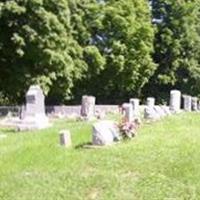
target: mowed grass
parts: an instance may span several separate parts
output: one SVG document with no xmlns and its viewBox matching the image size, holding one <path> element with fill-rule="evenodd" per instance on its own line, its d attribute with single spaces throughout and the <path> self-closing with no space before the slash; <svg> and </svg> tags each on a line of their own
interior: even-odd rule
<svg viewBox="0 0 200 200">
<path fill-rule="evenodd" d="M 178 199 L 182 200 L 200 199 L 200 114 L 196 113 L 183 113 L 178 115 L 169 117 L 157 122 L 150 124 L 146 124 L 141 127 L 138 135 L 135 139 L 111 146 L 99 149 L 87 149 L 82 145 L 91 141 L 91 123 L 77 122 L 57 121 L 53 127 L 45 130 L 29 133 L 15 133 L 11 130 L 7 129 L 0 129 L 0 134 L 6 134 L 8 138 L 0 139 L 0 200 L 91 200 L 137 200 L 142 199 L 149 200 Z M 59 145 L 59 130 L 64 128 L 69 129 L 72 134 L 72 138 L 73 146 L 67 150 Z"/>
</svg>

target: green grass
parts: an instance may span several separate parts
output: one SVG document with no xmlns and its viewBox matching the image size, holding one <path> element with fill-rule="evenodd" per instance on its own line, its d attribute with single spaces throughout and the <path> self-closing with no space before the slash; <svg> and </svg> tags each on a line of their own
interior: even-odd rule
<svg viewBox="0 0 200 200">
<path fill-rule="evenodd" d="M 57 121 L 56 125 L 50 129 L 31 133 L 15 133 L 11 130 L 7 129 L 0 129 L 0 133 L 7 134 L 7 138 L 0 139 L 0 200 L 88 200 L 92 199 L 99 200 L 138 200 L 142 199 L 149 200 L 170 200 L 174 199 L 187 200 L 200 199 L 200 114 L 195 113 L 173 116 L 152 124 L 143 125 L 135 139 L 101 149 L 87 149 L 82 147 L 82 145 L 91 141 L 91 124 L 82 122 L 75 122 Z M 72 134 L 73 147 L 66 149 L 59 146 L 59 139 L 58 135 L 59 129 L 68 128 Z"/>
</svg>

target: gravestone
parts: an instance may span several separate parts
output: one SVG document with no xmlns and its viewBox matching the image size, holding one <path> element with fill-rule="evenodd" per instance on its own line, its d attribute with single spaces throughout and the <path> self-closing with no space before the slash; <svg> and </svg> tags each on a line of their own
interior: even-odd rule
<svg viewBox="0 0 200 200">
<path fill-rule="evenodd" d="M 66 147 L 72 146 L 71 145 L 71 135 L 69 131 L 67 130 L 62 130 L 59 132 L 60 136 L 60 145 Z"/>
<path fill-rule="evenodd" d="M 47 117 L 45 113 L 45 102 L 44 104 L 45 98 L 42 89 L 37 85 L 33 85 L 32 87 L 31 85 L 26 95 L 26 105 L 25 110 L 21 118 L 17 127 L 19 131 L 25 130 L 40 129 L 45 128 L 49 126 L 49 122 Z"/>
<path fill-rule="evenodd" d="M 165 105 L 162 105 L 161 107 L 163 110 L 166 116 L 167 115 L 171 115 L 171 113 L 169 107 Z"/>
<path fill-rule="evenodd" d="M 123 111 L 123 113 L 125 121 L 130 122 L 133 120 L 133 114 L 132 105 L 129 103 L 125 103 L 122 105 L 124 113 Z"/>
<path fill-rule="evenodd" d="M 173 113 L 177 113 L 180 112 L 181 104 L 181 92 L 178 90 L 171 90 L 170 93 L 170 109 Z"/>
<path fill-rule="evenodd" d="M 198 98 L 196 97 L 192 97 L 192 111 L 197 111 L 198 109 Z"/>
<path fill-rule="evenodd" d="M 166 116 L 166 114 L 162 108 L 161 106 L 157 105 L 158 106 L 154 106 L 154 110 L 155 110 L 159 118 L 160 116 L 161 118 Z"/>
<path fill-rule="evenodd" d="M 155 98 L 151 97 L 148 97 L 147 100 L 147 104 L 144 110 L 144 118 L 148 120 L 154 120 L 159 119 L 159 116 L 155 110 Z"/>
<path fill-rule="evenodd" d="M 133 98 L 131 100 L 130 98 L 130 103 L 132 106 L 133 118 L 138 118 L 140 114 L 139 105 L 139 99 Z"/>
<path fill-rule="evenodd" d="M 120 136 L 118 127 L 117 126 L 113 121 L 105 120 L 106 121 L 101 121 L 96 123 L 93 125 L 92 142 L 93 145 L 99 145 L 101 146 L 113 144 L 115 141 L 119 141 L 120 140 Z"/>
<path fill-rule="evenodd" d="M 192 97 L 188 95 L 183 95 L 183 101 L 184 99 L 183 106 L 184 111 L 190 112 L 192 108 Z"/>
<path fill-rule="evenodd" d="M 86 96 L 86 95 L 82 97 L 81 115 L 83 117 L 88 120 L 89 120 L 95 117 L 95 97 L 91 96 Z"/>
</svg>

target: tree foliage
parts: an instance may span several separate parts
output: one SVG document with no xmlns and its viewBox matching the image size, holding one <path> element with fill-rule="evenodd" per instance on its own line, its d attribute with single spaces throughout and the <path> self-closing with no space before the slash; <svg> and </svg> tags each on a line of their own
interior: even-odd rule
<svg viewBox="0 0 200 200">
<path fill-rule="evenodd" d="M 200 1 L 196 0 L 191 1 L 185 0 L 176 1 L 172 0 L 153 0 L 152 3 L 153 15 L 155 24 L 157 31 L 155 38 L 154 44 L 155 48 L 154 60 L 159 65 L 155 73 L 147 87 L 145 93 L 148 92 L 158 97 L 158 96 L 162 97 L 166 95 L 170 89 L 175 88 L 179 89 L 183 92 L 190 94 L 196 95 L 200 93 L 199 82 L 200 84 L 200 68 L 199 64 L 200 46 L 200 31 L 199 27 L 200 23 L 200 11 L 199 13 Z"/>
<path fill-rule="evenodd" d="M 183 92 L 194 95 L 200 94 L 200 14 L 200 0 L 151 0 L 151 7 L 147 0 L 62 0 L 58 1 L 50 0 L 2 0 L 0 6 L 0 97 L 11 103 L 22 103 L 25 91 L 32 84 L 40 84 L 48 96 L 48 103 L 80 102 L 80 97 L 85 94 L 95 95 L 100 103 L 116 103 L 124 101 L 131 97 L 136 96 L 140 97 L 150 95 L 162 98 L 173 88 L 179 89 Z"/>
<path fill-rule="evenodd" d="M 81 61 L 81 57 L 79 60 L 80 48 L 73 39 L 70 32 L 70 11 L 68 7 L 68 2 L 65 0 L 56 1 L 52 0 L 8 0 L 0 3 L 0 25 L 1 29 L 0 34 L 0 89 L 3 93 L 6 96 L 14 103 L 20 101 L 30 84 L 40 84 L 43 88 L 46 94 L 49 92 L 54 94 L 55 96 L 61 94 L 64 99 L 68 98 L 70 94 L 70 89 L 72 88 L 74 80 L 81 77 L 82 68 Z"/>
<path fill-rule="evenodd" d="M 153 73 L 156 67 L 152 60 L 154 32 L 151 22 L 151 17 L 148 2 L 144 0 L 129 0 L 125 1 L 121 0 L 116 1 L 112 0 L 96 3 L 96 1 L 85 1 L 83 5 L 83 1 L 79 1 L 75 4 L 73 4 L 72 21 L 75 31 L 74 36 L 79 43 L 83 48 L 84 54 L 84 60 L 88 69 L 83 80 L 77 83 L 75 90 L 76 96 L 86 93 L 93 94 L 102 102 L 119 102 L 120 100 L 124 100 L 131 96 L 140 95 L 141 90 Z"/>
</svg>

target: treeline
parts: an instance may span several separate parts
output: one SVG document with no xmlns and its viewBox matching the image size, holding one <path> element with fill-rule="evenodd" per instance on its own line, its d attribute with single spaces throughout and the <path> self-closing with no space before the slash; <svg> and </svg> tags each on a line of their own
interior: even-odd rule
<svg viewBox="0 0 200 200">
<path fill-rule="evenodd" d="M 84 94 L 97 96 L 98 103 L 120 103 L 133 96 L 142 98 L 152 95 L 163 101 L 171 88 L 177 88 L 188 94 L 195 95 L 200 94 L 200 0 L 182 0 L 178 1 L 170 0 L 156 0 L 152 1 L 144 0 L 20 0 L 1 0 L 0 6 L 0 104 L 18 104 L 23 102 L 25 93 L 31 84 L 40 84 L 47 95 L 47 104 L 77 103 Z"/>
</svg>

